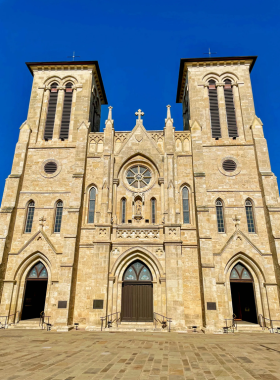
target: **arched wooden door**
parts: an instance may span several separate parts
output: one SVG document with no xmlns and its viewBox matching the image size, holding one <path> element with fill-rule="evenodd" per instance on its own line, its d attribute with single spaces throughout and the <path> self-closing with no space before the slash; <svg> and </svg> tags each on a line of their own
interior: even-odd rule
<svg viewBox="0 0 280 380">
<path fill-rule="evenodd" d="M 25 292 L 22 313 L 21 319 L 24 320 L 28 319 L 39 318 L 42 311 L 44 311 L 46 294 L 48 279 L 48 274 L 46 268 L 41 262 L 37 262 L 32 268 L 29 272 L 26 281 L 25 288 Z"/>
<path fill-rule="evenodd" d="M 140 261 L 136 261 L 127 268 L 124 274 L 122 288 L 122 306 L 121 315 L 122 321 L 144 322 L 149 321 L 153 321 L 153 287 L 151 271 Z"/>
<path fill-rule="evenodd" d="M 236 316 L 236 320 L 245 321 L 255 323 L 257 323 L 257 315 L 256 310 L 254 289 L 253 278 L 248 269 L 244 268 L 246 267 L 239 262 L 231 271 L 230 280 L 232 300 L 233 312 Z"/>
</svg>

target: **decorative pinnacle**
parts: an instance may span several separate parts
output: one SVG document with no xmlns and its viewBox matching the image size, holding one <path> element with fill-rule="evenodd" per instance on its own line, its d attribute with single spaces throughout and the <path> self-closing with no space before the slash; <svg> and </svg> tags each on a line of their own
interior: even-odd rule
<svg viewBox="0 0 280 380">
<path fill-rule="evenodd" d="M 169 105 L 165 106 L 167 107 L 167 120 L 170 119 L 171 119 L 171 109 L 170 111 L 171 106 Z"/>
<path fill-rule="evenodd" d="M 143 113 L 141 109 L 138 109 L 137 113 L 136 111 L 135 114 L 137 117 L 138 115 L 138 120 L 141 120 L 141 116 L 144 116 L 144 111 Z"/>
<path fill-rule="evenodd" d="M 111 106 L 109 106 L 108 109 L 109 109 L 108 114 L 108 120 L 112 120 L 112 111 L 113 107 Z"/>
</svg>

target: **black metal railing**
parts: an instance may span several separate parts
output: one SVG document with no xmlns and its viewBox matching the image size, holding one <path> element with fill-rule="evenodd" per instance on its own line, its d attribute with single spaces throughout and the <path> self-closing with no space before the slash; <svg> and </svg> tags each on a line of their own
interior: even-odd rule
<svg viewBox="0 0 280 380">
<path fill-rule="evenodd" d="M 42 329 L 45 329 L 46 326 L 47 331 L 50 331 L 52 326 L 49 321 L 49 318 L 50 320 L 51 316 L 46 316 L 44 312 L 42 312 L 41 311 L 40 316 L 39 326 L 42 326 Z M 47 323 L 46 321 L 47 319 Z"/>
<path fill-rule="evenodd" d="M 269 333 L 280 333 L 280 320 L 273 320 L 269 318 L 264 317 L 262 314 L 259 314 L 258 319 L 259 319 L 259 323 L 263 330 L 267 329 L 271 332 Z M 278 326 L 276 328 L 276 322 L 278 322 Z"/>
<path fill-rule="evenodd" d="M 117 323 L 116 324 L 118 328 L 118 322 L 119 322 L 121 317 L 120 312 L 115 312 L 117 313 L 113 313 L 100 318 L 101 320 L 101 332 L 103 329 L 103 323 L 105 322 L 104 328 L 111 328 L 113 324 L 113 323 Z"/>
<path fill-rule="evenodd" d="M 223 331 L 224 333 L 228 333 L 230 331 L 234 333 L 235 329 L 237 330 L 237 325 L 235 321 L 236 317 L 235 313 L 234 315 L 233 313 L 232 318 L 225 319 L 226 326 L 223 327 Z"/>
<path fill-rule="evenodd" d="M 158 322 L 161 326 L 163 329 L 168 328 L 168 332 L 172 331 L 171 330 L 171 326 L 170 325 L 172 321 L 172 319 L 155 312 L 153 314 L 154 324 L 154 328 L 156 328 Z"/>
<path fill-rule="evenodd" d="M 19 317 L 17 317 L 19 314 L 19 312 L 17 312 L 13 314 L 9 314 L 8 316 L 0 316 L 0 329 L 5 329 L 9 327 L 10 325 L 15 324 L 19 322 Z M 10 322 L 12 316 L 13 317 L 15 318 L 12 318 L 12 322 Z"/>
</svg>

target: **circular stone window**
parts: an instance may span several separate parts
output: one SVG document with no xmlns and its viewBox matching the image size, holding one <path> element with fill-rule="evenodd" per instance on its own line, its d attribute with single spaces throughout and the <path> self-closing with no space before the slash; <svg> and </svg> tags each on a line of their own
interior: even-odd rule
<svg viewBox="0 0 280 380">
<path fill-rule="evenodd" d="M 57 170 L 57 166 L 56 162 L 52 161 L 47 162 L 44 166 L 44 170 L 46 174 L 54 174 Z"/>
<path fill-rule="evenodd" d="M 144 166 L 140 165 L 136 165 L 128 169 L 126 176 L 127 181 L 129 185 L 137 189 L 145 188 L 151 182 L 152 176 L 150 169 Z"/>
<path fill-rule="evenodd" d="M 227 159 L 223 161 L 222 165 L 223 169 L 227 172 L 234 172 L 236 170 L 237 166 L 236 162 L 230 159 Z"/>
</svg>

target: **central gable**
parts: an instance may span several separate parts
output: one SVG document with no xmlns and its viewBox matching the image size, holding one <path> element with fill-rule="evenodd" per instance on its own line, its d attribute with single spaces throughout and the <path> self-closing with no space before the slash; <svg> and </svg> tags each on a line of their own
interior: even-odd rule
<svg viewBox="0 0 280 380">
<path fill-rule="evenodd" d="M 118 173 L 123 164 L 129 159 L 134 156 L 141 155 L 154 162 L 156 166 L 160 173 L 162 173 L 163 164 L 162 159 L 163 154 L 152 138 L 147 132 L 140 120 L 141 122 L 137 121 L 136 125 L 129 136 L 124 143 L 118 152 L 115 156 L 116 162 L 116 173 Z"/>
</svg>

